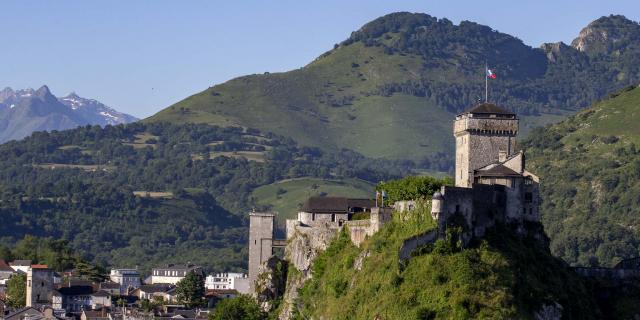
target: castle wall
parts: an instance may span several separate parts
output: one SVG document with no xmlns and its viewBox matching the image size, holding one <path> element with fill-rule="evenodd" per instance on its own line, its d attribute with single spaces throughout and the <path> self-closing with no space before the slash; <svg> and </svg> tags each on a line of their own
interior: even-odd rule
<svg viewBox="0 0 640 320">
<path fill-rule="evenodd" d="M 350 238 L 353 244 L 359 247 L 362 242 L 367 238 L 365 237 L 372 235 L 371 220 L 356 220 L 354 221 L 348 221 L 346 224 L 349 232 Z"/>
<path fill-rule="evenodd" d="M 349 217 L 347 213 L 333 214 L 316 213 L 302 212 L 298 212 L 298 221 L 306 225 L 310 226 L 323 225 L 328 224 L 336 226 L 340 226 L 342 222 L 347 221 Z"/>
</svg>

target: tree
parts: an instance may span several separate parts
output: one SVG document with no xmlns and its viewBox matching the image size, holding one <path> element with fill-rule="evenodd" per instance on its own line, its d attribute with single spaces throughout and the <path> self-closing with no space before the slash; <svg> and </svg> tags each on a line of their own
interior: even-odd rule
<svg viewBox="0 0 640 320">
<path fill-rule="evenodd" d="M 209 320 L 261 320 L 266 318 L 266 316 L 256 301 L 248 295 L 241 295 L 235 298 L 227 299 L 221 301 L 217 304 L 213 313 L 209 315 Z"/>
<path fill-rule="evenodd" d="M 14 260 L 14 256 L 13 253 L 10 248 L 4 245 L 0 245 L 0 259 L 7 260 L 5 261 L 10 261 Z"/>
<path fill-rule="evenodd" d="M 26 303 L 26 275 L 22 274 L 14 274 L 7 282 L 7 304 L 14 308 L 23 308 Z"/>
<path fill-rule="evenodd" d="M 202 304 L 205 291 L 204 284 L 204 279 L 202 275 L 193 271 L 191 271 L 186 275 L 184 279 L 180 280 L 177 285 L 176 291 L 178 299 L 180 302 L 191 308 L 198 306 Z"/>
</svg>

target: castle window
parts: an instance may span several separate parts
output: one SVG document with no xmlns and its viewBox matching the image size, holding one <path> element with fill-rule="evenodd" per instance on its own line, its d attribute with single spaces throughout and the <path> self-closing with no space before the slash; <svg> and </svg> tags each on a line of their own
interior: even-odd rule
<svg viewBox="0 0 640 320">
<path fill-rule="evenodd" d="M 315 221 L 316 216 L 314 212 L 312 215 L 312 221 Z"/>
<path fill-rule="evenodd" d="M 530 192 L 526 192 L 525 195 L 525 202 L 529 202 L 528 203 L 532 202 L 532 193 Z"/>
<path fill-rule="evenodd" d="M 460 205 L 456 205 L 456 210 L 455 211 L 456 213 L 460 213 Z"/>
</svg>

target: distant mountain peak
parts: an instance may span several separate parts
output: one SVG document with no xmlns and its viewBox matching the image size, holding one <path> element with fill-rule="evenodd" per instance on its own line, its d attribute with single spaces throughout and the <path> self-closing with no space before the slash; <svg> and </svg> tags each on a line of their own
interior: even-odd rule
<svg viewBox="0 0 640 320">
<path fill-rule="evenodd" d="M 623 45 L 629 43 L 629 40 L 636 40 L 640 39 L 640 24 L 627 18 L 622 15 L 612 15 L 608 16 L 604 16 L 592 22 L 581 30 L 578 37 L 572 41 L 571 46 L 579 51 L 589 53 L 599 53 L 606 54 L 610 53 L 617 48 L 618 44 Z"/>
<path fill-rule="evenodd" d="M 85 99 L 72 92 L 65 97 L 57 98 L 51 92 L 48 86 L 44 85 L 37 90 L 29 89 L 14 90 L 10 88 L 6 88 L 0 91 L 0 143 L 13 139 L 19 139 L 30 134 L 34 131 L 71 129 L 83 125 L 117 125 L 137 121 L 135 117 L 117 111 L 93 99 Z"/>
<path fill-rule="evenodd" d="M 61 98 L 63 99 L 70 98 L 68 99 L 76 98 L 74 99 L 80 98 L 75 91 L 70 92 L 68 95 L 67 95 Z"/>
<path fill-rule="evenodd" d="M 49 88 L 45 85 L 42 85 L 36 92 L 35 90 L 35 95 L 40 98 L 46 99 L 55 98 L 51 93 Z"/>
<path fill-rule="evenodd" d="M 8 87 L 7 87 L 0 91 L 0 103 L 1 103 L 7 99 L 7 98 L 12 97 L 16 94 L 15 93 L 12 88 Z"/>
</svg>

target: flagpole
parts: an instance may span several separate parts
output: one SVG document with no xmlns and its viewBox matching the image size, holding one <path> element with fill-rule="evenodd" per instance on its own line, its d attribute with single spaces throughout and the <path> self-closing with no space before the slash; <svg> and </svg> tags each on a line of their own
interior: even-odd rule
<svg viewBox="0 0 640 320">
<path fill-rule="evenodd" d="M 488 68 L 486 60 L 485 62 L 485 73 L 484 71 L 485 77 L 485 103 L 488 103 L 488 76 L 487 72 Z"/>
</svg>

